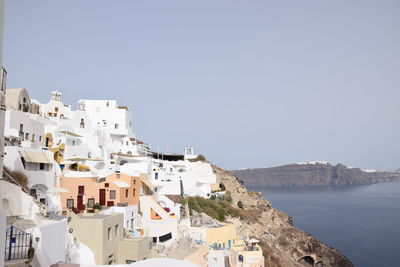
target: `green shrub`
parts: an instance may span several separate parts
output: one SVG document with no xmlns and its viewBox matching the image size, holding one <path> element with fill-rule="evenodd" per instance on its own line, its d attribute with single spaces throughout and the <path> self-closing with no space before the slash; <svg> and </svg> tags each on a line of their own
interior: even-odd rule
<svg viewBox="0 0 400 267">
<path fill-rule="evenodd" d="M 225 196 L 224 194 L 223 199 L 230 203 L 232 203 L 232 199 L 230 191 L 226 191 Z"/>
<path fill-rule="evenodd" d="M 226 216 L 238 217 L 243 218 L 240 210 L 231 206 L 231 205 L 228 201 L 224 200 L 217 202 L 213 200 L 200 197 L 189 197 L 185 199 L 188 201 L 190 210 L 194 210 L 200 213 L 204 213 L 211 217 L 216 219 L 220 221 L 225 221 Z"/>
<path fill-rule="evenodd" d="M 199 155 L 195 158 L 193 159 L 189 159 L 189 161 L 193 162 L 202 161 L 206 161 L 206 158 L 202 155 L 201 154 Z"/>
<path fill-rule="evenodd" d="M 23 112 L 29 112 L 30 107 L 29 104 L 23 104 L 22 109 Z"/>
</svg>

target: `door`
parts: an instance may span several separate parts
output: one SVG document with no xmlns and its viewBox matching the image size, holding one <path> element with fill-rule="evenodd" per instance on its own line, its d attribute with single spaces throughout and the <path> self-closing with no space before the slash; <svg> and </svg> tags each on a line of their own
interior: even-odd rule
<svg viewBox="0 0 400 267">
<path fill-rule="evenodd" d="M 106 190 L 104 189 L 100 189 L 99 192 L 99 196 L 100 206 L 105 206 L 106 202 Z"/>
<path fill-rule="evenodd" d="M 79 195 L 83 195 L 84 193 L 84 186 L 78 186 L 78 193 Z"/>
<path fill-rule="evenodd" d="M 84 210 L 83 200 L 83 196 L 82 195 L 78 195 L 77 198 L 77 206 L 78 210 Z"/>
</svg>

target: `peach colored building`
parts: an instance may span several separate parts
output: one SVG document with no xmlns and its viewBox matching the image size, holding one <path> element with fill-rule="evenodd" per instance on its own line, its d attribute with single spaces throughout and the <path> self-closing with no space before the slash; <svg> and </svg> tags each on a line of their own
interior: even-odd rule
<svg viewBox="0 0 400 267">
<path fill-rule="evenodd" d="M 139 177 L 135 177 L 120 173 L 114 173 L 100 179 L 96 176 L 92 177 L 75 177 L 71 175 L 70 177 L 64 175 L 60 177 L 60 186 L 69 191 L 67 192 L 61 193 L 61 203 L 64 208 L 72 209 L 74 207 L 80 211 L 86 209 L 86 207 L 92 209 L 97 202 L 100 206 L 106 206 L 110 207 L 119 205 L 123 206 L 138 205 L 139 200 L 141 183 Z"/>
</svg>

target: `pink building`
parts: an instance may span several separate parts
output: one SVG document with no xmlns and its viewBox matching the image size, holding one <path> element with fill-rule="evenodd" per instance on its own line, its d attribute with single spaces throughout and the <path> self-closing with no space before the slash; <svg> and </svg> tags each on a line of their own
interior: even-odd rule
<svg viewBox="0 0 400 267">
<path fill-rule="evenodd" d="M 60 177 L 60 186 L 69 191 L 61 194 L 61 203 L 63 207 L 70 209 L 75 208 L 81 211 L 87 208 L 92 209 L 97 202 L 100 206 L 123 206 L 138 205 L 139 201 L 141 181 L 139 177 L 135 177 L 120 173 L 113 173 L 104 178 L 94 177 L 68 177 L 64 175 Z"/>
</svg>

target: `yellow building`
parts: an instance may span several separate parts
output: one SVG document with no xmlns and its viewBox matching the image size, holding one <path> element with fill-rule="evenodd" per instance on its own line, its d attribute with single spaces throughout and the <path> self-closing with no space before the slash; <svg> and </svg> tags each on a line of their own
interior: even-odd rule
<svg viewBox="0 0 400 267">
<path fill-rule="evenodd" d="M 232 224 L 223 224 L 219 225 L 207 225 L 200 227 L 191 227 L 191 231 L 195 240 L 204 242 L 211 247 L 215 249 L 230 249 L 234 246 L 235 242 L 239 239 L 236 233 L 236 226 Z"/>
<path fill-rule="evenodd" d="M 128 264 L 148 258 L 160 256 L 156 252 L 152 250 L 153 243 L 151 237 L 125 237 L 123 225 L 123 213 L 117 213 L 108 215 L 96 213 L 94 214 L 81 214 L 77 215 L 71 212 L 67 213 L 68 221 L 68 227 L 70 232 L 77 240 L 90 248 L 95 255 L 95 260 L 97 265 L 122 264 Z"/>
<path fill-rule="evenodd" d="M 264 259 L 262 250 L 258 243 L 260 241 L 253 239 L 251 239 L 246 241 L 242 240 L 237 240 L 232 248 L 232 252 L 229 257 L 229 260 L 232 266 L 240 266 L 257 267 L 264 267 Z"/>
<path fill-rule="evenodd" d="M 124 230 L 123 227 L 123 213 L 118 213 L 110 215 L 104 215 L 96 213 L 94 214 L 81 214 L 77 215 L 73 213 L 68 213 L 68 225 L 70 233 L 80 242 L 81 242 L 90 248 L 95 255 L 95 260 L 97 265 L 109 264 L 113 264 L 117 262 L 118 242 L 123 239 Z"/>
</svg>

